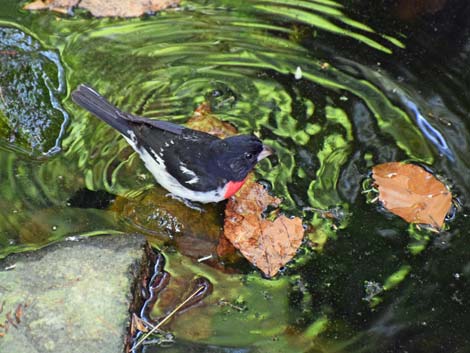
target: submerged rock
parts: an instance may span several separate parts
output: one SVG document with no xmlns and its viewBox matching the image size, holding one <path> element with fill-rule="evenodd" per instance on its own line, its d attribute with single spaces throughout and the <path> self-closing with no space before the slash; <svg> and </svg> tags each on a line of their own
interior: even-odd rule
<svg viewBox="0 0 470 353">
<path fill-rule="evenodd" d="M 49 246 L 37 251 L 12 255 L 0 261 L 0 334 L 0 352 L 88 352 L 115 353 L 124 351 L 130 323 L 130 311 L 140 304 L 140 289 L 141 278 L 147 275 L 151 253 L 144 236 L 131 235 L 91 237 L 77 241 L 68 241 Z"/>
<path fill-rule="evenodd" d="M 67 112 L 61 107 L 60 97 L 65 91 L 65 82 L 64 73 L 57 53 L 43 48 L 39 42 L 31 36 L 16 28 L 8 27 L 0 27 L 0 146 L 18 151 L 36 158 L 52 155 L 60 151 L 60 143 L 68 117 Z"/>
</svg>

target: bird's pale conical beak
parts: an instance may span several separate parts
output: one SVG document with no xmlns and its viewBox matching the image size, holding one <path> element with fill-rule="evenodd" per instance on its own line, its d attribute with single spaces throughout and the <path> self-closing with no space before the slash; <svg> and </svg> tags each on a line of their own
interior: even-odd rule
<svg viewBox="0 0 470 353">
<path fill-rule="evenodd" d="M 257 160 L 258 162 L 267 157 L 273 154 L 274 154 L 274 150 L 270 147 L 265 145 L 263 145 L 263 149 L 258 156 Z"/>
</svg>

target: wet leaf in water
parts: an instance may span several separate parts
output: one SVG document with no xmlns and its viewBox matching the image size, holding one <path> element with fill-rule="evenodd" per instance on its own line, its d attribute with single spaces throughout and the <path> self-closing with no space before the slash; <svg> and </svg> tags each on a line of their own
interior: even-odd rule
<svg viewBox="0 0 470 353">
<path fill-rule="evenodd" d="M 0 145 L 36 157 L 42 157 L 56 153 L 60 150 L 60 143 L 68 117 L 67 113 L 61 106 L 59 97 L 65 90 L 64 72 L 57 54 L 42 48 L 40 43 L 29 35 L 16 28 L 0 27 Z"/>
<path fill-rule="evenodd" d="M 219 242 L 217 246 L 217 255 L 222 258 L 226 258 L 235 257 L 237 253 L 236 249 L 232 244 L 225 236 L 221 235 L 220 239 L 219 237 Z"/>
<path fill-rule="evenodd" d="M 15 317 L 17 324 L 19 324 L 21 323 L 21 319 L 23 315 L 23 306 L 20 302 L 17 307 L 15 311 Z"/>
<path fill-rule="evenodd" d="M 445 217 L 451 208 L 452 200 L 452 194 L 443 183 L 436 179 L 433 175 L 416 165 L 397 162 L 391 162 L 374 166 L 372 176 L 379 191 L 379 199 L 387 210 L 399 216 L 408 222 L 412 223 L 425 224 L 440 229 L 443 225 Z"/>
<path fill-rule="evenodd" d="M 143 320 L 138 317 L 135 313 L 132 314 L 131 327 L 131 336 L 134 336 L 135 332 L 140 331 L 146 333 L 144 332 L 148 332 L 148 330 Z"/>
<path fill-rule="evenodd" d="M 46 9 L 60 13 L 71 14 L 73 8 L 78 7 L 90 11 L 93 16 L 98 17 L 137 17 L 145 14 L 163 10 L 170 7 L 173 7 L 179 4 L 179 0 L 95 0 L 36 0 L 24 6 L 24 9 L 29 10 L 42 10 Z"/>
<path fill-rule="evenodd" d="M 269 206 L 278 206 L 281 202 L 279 198 L 271 197 L 263 186 L 254 182 L 250 178 L 236 196 L 229 200 L 225 212 L 224 235 L 248 260 L 262 271 L 266 276 L 271 277 L 278 273 L 280 268 L 293 258 L 303 239 L 304 231 L 300 217 L 291 219 L 282 215 L 271 221 L 263 217 L 263 211 Z"/>
<path fill-rule="evenodd" d="M 70 14 L 73 8 L 78 4 L 80 0 L 37 0 L 32 2 L 25 5 L 24 8 L 26 10 L 41 10 L 48 9 L 60 13 L 66 14 Z"/>
<path fill-rule="evenodd" d="M 225 138 L 237 134 L 237 130 L 234 126 L 229 123 L 221 121 L 217 117 L 213 115 L 209 106 L 207 103 L 201 103 L 195 111 L 192 118 L 188 120 L 187 125 L 188 127 L 214 135 L 220 138 Z"/>
</svg>

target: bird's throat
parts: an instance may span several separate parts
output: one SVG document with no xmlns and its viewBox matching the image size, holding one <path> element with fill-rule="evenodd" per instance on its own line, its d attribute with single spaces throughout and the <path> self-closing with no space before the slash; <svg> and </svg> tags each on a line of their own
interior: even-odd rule
<svg viewBox="0 0 470 353">
<path fill-rule="evenodd" d="M 242 187 L 246 180 L 245 178 L 244 180 L 238 181 L 230 181 L 228 182 L 226 191 L 224 195 L 225 200 L 226 199 L 232 196 Z"/>
</svg>

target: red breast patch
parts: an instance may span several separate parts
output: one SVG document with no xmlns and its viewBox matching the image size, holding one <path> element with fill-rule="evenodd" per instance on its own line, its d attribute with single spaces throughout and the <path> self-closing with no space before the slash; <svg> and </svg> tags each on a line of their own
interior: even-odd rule
<svg viewBox="0 0 470 353">
<path fill-rule="evenodd" d="M 227 187 L 224 197 L 226 199 L 230 197 L 236 193 L 242 186 L 244 184 L 245 180 L 241 180 L 243 181 L 229 181 Z"/>
</svg>

